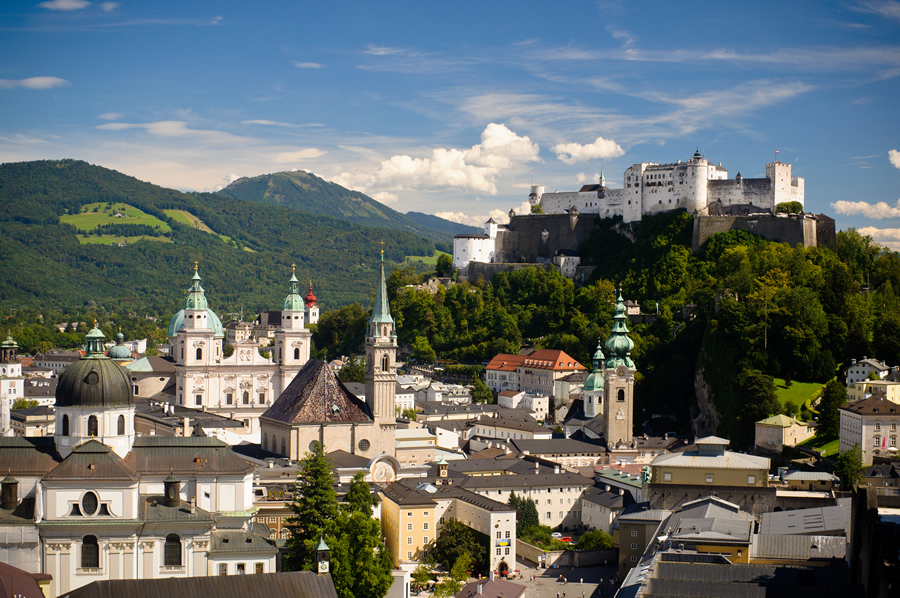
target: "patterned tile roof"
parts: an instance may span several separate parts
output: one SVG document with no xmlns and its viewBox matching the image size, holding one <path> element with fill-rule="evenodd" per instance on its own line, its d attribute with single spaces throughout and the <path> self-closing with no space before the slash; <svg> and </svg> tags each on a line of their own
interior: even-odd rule
<svg viewBox="0 0 900 598">
<path fill-rule="evenodd" d="M 325 362 L 318 360 L 310 360 L 298 373 L 291 383 L 262 417 L 268 418 L 290 424 L 329 423 L 336 422 L 363 422 L 372 421 L 371 412 L 367 404 L 361 401 L 340 382 Z"/>
</svg>

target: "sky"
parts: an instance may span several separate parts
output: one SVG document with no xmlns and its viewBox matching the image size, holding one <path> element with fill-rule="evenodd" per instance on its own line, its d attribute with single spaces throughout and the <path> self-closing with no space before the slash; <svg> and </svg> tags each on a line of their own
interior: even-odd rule
<svg viewBox="0 0 900 598">
<path fill-rule="evenodd" d="M 765 164 L 777 159 L 792 164 L 793 175 L 806 178 L 806 210 L 833 215 L 840 230 L 852 227 L 895 250 L 900 244 L 900 0 L 877 0 L 707 3 L 546 1 L 439 2 L 211 2 L 51 0 L 39 3 L 6 1 L 0 5 L 0 162 L 70 158 L 88 161 L 159 185 L 184 190 L 215 191 L 239 177 L 300 169 L 365 193 L 401 212 L 418 211 L 477 225 L 492 216 L 503 222 L 509 209 L 523 211 L 531 183 L 571 192 L 605 174 L 609 187 L 621 187 L 624 170 L 633 163 L 687 161 L 698 147 L 707 159 L 745 177 L 764 177 Z"/>
</svg>

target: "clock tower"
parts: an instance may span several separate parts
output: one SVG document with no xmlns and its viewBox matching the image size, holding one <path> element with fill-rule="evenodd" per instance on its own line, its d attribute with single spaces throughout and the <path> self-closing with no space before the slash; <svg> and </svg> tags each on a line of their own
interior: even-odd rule
<svg viewBox="0 0 900 598">
<path fill-rule="evenodd" d="M 396 361 L 397 341 L 395 323 L 390 313 L 384 270 L 383 250 L 381 254 L 379 285 L 378 283 L 372 315 L 368 323 L 365 345 L 365 399 L 370 408 L 375 424 L 384 434 L 379 435 L 384 443 L 379 452 L 394 455 L 394 448 L 396 421 L 395 409 L 396 377 Z"/>
</svg>

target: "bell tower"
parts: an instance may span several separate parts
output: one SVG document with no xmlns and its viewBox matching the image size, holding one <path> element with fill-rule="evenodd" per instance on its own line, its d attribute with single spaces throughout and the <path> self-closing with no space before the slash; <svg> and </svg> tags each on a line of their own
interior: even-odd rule
<svg viewBox="0 0 900 598">
<path fill-rule="evenodd" d="M 394 430 L 396 426 L 395 406 L 396 374 L 396 359 L 397 343 L 395 323 L 390 313 L 384 270 L 383 249 L 381 253 L 380 274 L 372 315 L 368 323 L 365 345 L 365 396 L 376 424 L 383 430 Z M 389 452 L 393 454 L 394 437 L 391 433 L 390 447 L 382 447 L 382 452 Z"/>
<path fill-rule="evenodd" d="M 621 442 L 630 444 L 633 436 L 633 398 L 635 365 L 629 354 L 634 349 L 634 341 L 628 337 L 626 307 L 620 290 L 615 309 L 614 321 L 611 335 L 605 344 L 608 357 L 606 361 L 604 373 L 606 393 L 606 398 L 603 407 L 605 434 L 607 445 L 611 447 Z"/>
</svg>

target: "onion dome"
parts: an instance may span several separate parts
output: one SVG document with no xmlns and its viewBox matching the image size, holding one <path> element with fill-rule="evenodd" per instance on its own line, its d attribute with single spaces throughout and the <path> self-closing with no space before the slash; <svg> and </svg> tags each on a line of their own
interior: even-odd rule
<svg viewBox="0 0 900 598">
<path fill-rule="evenodd" d="M 198 310 L 205 310 L 207 314 L 207 322 L 214 332 L 214 337 L 219 338 L 224 338 L 224 328 L 220 319 L 208 306 L 204 291 L 200 284 L 201 277 L 199 276 L 197 263 L 195 261 L 195 271 L 192 284 L 185 304 L 185 308 L 176 313 L 170 321 L 167 331 L 167 336 L 172 337 L 176 335 L 178 331 L 184 327 L 185 309 Z"/>
<path fill-rule="evenodd" d="M 56 407 L 106 408 L 127 407 L 133 406 L 132 386 L 126 370 L 105 356 L 103 352 L 105 335 L 96 326 L 87 335 L 86 356 L 66 367 L 59 375 L 56 393 Z"/>
<path fill-rule="evenodd" d="M 0 344 L 0 362 L 6 363 L 15 362 L 17 358 L 18 350 L 18 345 L 9 332 L 8 332 L 6 340 Z"/>
<path fill-rule="evenodd" d="M 294 272 L 295 267 L 292 263 L 292 275 L 290 281 L 291 284 L 290 291 L 283 303 L 282 311 L 304 311 L 304 304 L 303 300 L 299 294 L 298 281 Z"/>
<path fill-rule="evenodd" d="M 133 355 L 130 349 L 124 345 L 124 334 L 120 331 L 116 337 L 116 344 L 110 348 L 106 353 L 106 356 L 114 360 L 124 360 L 129 361 L 134 359 Z"/>
<path fill-rule="evenodd" d="M 692 157 L 693 160 L 698 160 L 703 158 L 703 157 L 699 150 L 699 148 L 698 146 L 693 156 Z"/>
<path fill-rule="evenodd" d="M 602 391 L 605 385 L 602 369 L 603 363 L 605 357 L 601 349 L 601 344 L 598 340 L 598 345 L 592 360 L 593 366 L 593 371 L 586 379 L 583 387 L 585 391 Z"/>
<path fill-rule="evenodd" d="M 313 293 L 311 280 L 309 286 L 309 291 L 305 298 L 305 303 L 307 307 L 315 306 L 317 299 Z"/>
<path fill-rule="evenodd" d="M 630 357 L 630 353 L 634 347 L 634 341 L 628 337 L 627 318 L 623 297 L 620 291 L 615 309 L 614 322 L 611 336 L 606 340 L 605 347 L 609 356 L 606 362 L 606 367 L 610 370 L 622 365 L 630 369 L 636 369 L 634 363 Z"/>
</svg>

